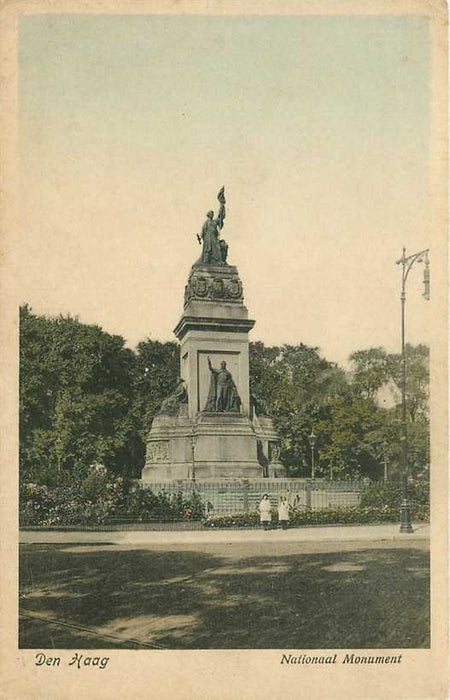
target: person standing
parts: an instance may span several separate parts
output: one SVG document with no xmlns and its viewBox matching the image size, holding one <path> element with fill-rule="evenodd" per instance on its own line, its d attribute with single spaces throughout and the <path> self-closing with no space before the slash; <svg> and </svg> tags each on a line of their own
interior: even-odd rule
<svg viewBox="0 0 450 700">
<path fill-rule="evenodd" d="M 279 502 L 278 509 L 278 519 L 281 525 L 283 530 L 287 529 L 289 522 L 289 505 L 286 496 L 282 496 Z"/>
<path fill-rule="evenodd" d="M 262 499 L 259 504 L 258 508 L 260 513 L 260 521 L 264 528 L 264 530 L 268 530 L 270 526 L 271 520 L 271 505 L 268 493 L 263 495 Z"/>
</svg>

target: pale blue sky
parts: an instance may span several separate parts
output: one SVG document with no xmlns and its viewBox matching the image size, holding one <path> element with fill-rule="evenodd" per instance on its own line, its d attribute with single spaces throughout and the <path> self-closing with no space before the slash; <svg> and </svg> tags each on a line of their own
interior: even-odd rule
<svg viewBox="0 0 450 700">
<path fill-rule="evenodd" d="M 175 16 L 51 15 L 20 18 L 19 79 L 23 233 L 17 252 L 27 252 L 22 297 L 41 313 L 70 312 L 126 337 L 131 344 L 149 335 L 168 340 L 181 312 L 183 291 L 188 272 L 199 252 L 195 237 L 222 184 L 227 188 L 229 211 L 223 234 L 230 246 L 230 262 L 239 266 L 250 316 L 258 321 L 251 337 L 268 343 L 297 342 L 319 345 L 329 359 L 341 361 L 353 350 L 378 344 L 394 350 L 399 344 L 398 301 L 399 270 L 394 264 L 405 244 L 410 251 L 430 246 L 428 161 L 429 117 L 429 37 L 426 17 L 314 16 Z M 427 338 L 427 305 L 421 298 L 421 270 L 411 275 L 409 339 L 416 343 Z"/>
</svg>

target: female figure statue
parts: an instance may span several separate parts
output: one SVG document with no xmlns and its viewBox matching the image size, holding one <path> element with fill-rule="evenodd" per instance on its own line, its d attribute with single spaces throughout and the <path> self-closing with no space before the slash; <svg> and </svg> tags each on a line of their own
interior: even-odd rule
<svg viewBox="0 0 450 700">
<path fill-rule="evenodd" d="M 218 194 L 218 198 L 220 205 L 217 218 L 214 218 L 214 213 L 211 209 L 207 214 L 207 218 L 202 228 L 201 233 L 197 235 L 199 243 L 203 243 L 202 255 L 197 264 L 223 265 L 226 261 L 228 247 L 224 240 L 220 240 L 219 233 L 223 227 L 226 212 L 225 207 L 225 202 L 224 187 L 222 187 Z"/>
</svg>

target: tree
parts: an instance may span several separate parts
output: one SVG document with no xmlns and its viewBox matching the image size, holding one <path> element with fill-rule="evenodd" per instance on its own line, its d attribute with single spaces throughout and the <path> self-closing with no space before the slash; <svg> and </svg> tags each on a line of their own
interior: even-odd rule
<svg viewBox="0 0 450 700">
<path fill-rule="evenodd" d="M 290 476 L 309 476 L 311 458 L 308 436 L 313 428 L 319 436 L 320 445 L 326 444 L 329 434 L 330 406 L 337 397 L 350 397 L 350 390 L 345 372 L 335 364 L 329 362 L 320 356 L 319 350 L 302 344 L 268 348 L 262 343 L 251 343 L 250 348 L 250 374 L 252 378 L 252 390 L 258 398 L 262 399 L 272 415 L 281 440 L 282 450 L 281 456 Z M 322 458 L 319 455 L 319 472 Z"/>
<path fill-rule="evenodd" d="M 173 390 L 180 372 L 179 347 L 176 342 L 161 342 L 149 339 L 139 343 L 137 347 L 136 378 L 135 392 L 136 398 L 142 409 L 142 415 L 141 434 L 144 440 L 154 417 L 158 411 L 164 398 L 170 395 Z"/>
<path fill-rule="evenodd" d="M 374 398 L 377 392 L 389 379 L 391 375 L 390 357 L 383 348 L 378 347 L 365 350 L 361 350 L 353 353 L 349 359 L 352 364 L 352 385 L 356 393 L 369 399 Z"/>
<path fill-rule="evenodd" d="M 381 347 L 354 352 L 350 359 L 353 367 L 349 376 L 343 369 L 321 357 L 318 349 L 301 344 L 296 346 L 267 347 L 262 343 L 250 344 L 250 371 L 252 378 L 252 390 L 269 408 L 281 439 L 282 449 L 281 456 L 290 476 L 308 476 L 311 472 L 311 452 L 308 436 L 313 428 L 317 436 L 316 451 L 316 476 L 381 478 L 384 473 L 384 462 L 387 457 L 391 476 L 397 472 L 400 456 L 399 442 L 400 420 L 399 408 L 386 409 L 377 405 L 377 391 L 389 381 L 399 382 L 399 358 L 387 354 Z M 428 375 L 426 365 L 427 349 L 424 345 L 409 349 L 408 406 L 412 425 L 409 427 L 411 467 L 413 474 L 426 471 L 428 456 L 428 428 L 427 421 Z"/>
<path fill-rule="evenodd" d="M 429 347 L 423 344 L 413 346 L 407 343 L 405 347 L 406 366 L 407 370 L 406 375 L 406 398 L 407 410 L 411 423 L 420 420 L 427 420 L 429 413 Z M 397 387 L 398 393 L 398 400 L 400 400 L 402 385 L 402 356 L 399 354 L 393 354 L 389 356 L 389 375 Z"/>
<path fill-rule="evenodd" d="M 127 476 L 139 476 L 144 463 L 147 434 L 163 400 L 173 391 L 179 372 L 179 346 L 172 342 L 163 343 L 149 338 L 138 345 L 136 352 L 126 348 L 122 337 L 108 334 L 97 326 L 83 324 L 71 317 L 48 318 L 34 314 L 27 305 L 20 309 L 20 468 L 22 478 L 48 484 L 66 479 L 83 478 L 91 462 L 102 462 L 110 471 Z M 281 456 L 290 476 L 310 476 L 311 452 L 308 437 L 312 430 L 318 435 L 316 469 L 317 476 L 353 477 L 358 476 L 382 477 L 387 454 L 392 475 L 399 460 L 401 412 L 399 403 L 391 409 L 381 408 L 376 403 L 377 390 L 388 380 L 401 387 L 401 358 L 397 355 L 388 355 L 380 348 L 358 351 L 351 356 L 353 371 L 350 379 L 344 370 L 321 356 L 319 349 L 302 344 L 268 347 L 260 342 L 250 344 L 251 392 L 272 415 L 281 440 Z M 428 347 L 407 345 L 407 400 L 410 468 L 413 474 L 426 474 L 429 460 L 428 380 Z"/>
<path fill-rule="evenodd" d="M 97 326 L 83 324 L 71 317 L 47 318 L 35 315 L 27 305 L 20 309 L 20 466 L 22 475 L 29 479 L 44 482 L 56 481 L 68 476 L 83 475 L 93 460 L 103 462 L 110 470 L 121 473 L 127 469 L 126 456 L 135 437 L 127 428 L 127 416 L 133 405 L 133 380 L 135 361 L 134 352 L 124 347 L 124 338 L 107 334 Z"/>
<path fill-rule="evenodd" d="M 333 472 L 334 476 L 349 477 L 359 477 L 364 476 L 376 479 L 382 475 L 382 462 L 378 453 L 373 448 L 373 437 L 380 429 L 383 417 L 383 409 L 379 409 L 373 400 L 357 396 L 350 397 L 337 397 L 330 406 L 330 418 L 328 426 L 328 439 L 321 452 L 321 459 L 324 475 Z"/>
</svg>

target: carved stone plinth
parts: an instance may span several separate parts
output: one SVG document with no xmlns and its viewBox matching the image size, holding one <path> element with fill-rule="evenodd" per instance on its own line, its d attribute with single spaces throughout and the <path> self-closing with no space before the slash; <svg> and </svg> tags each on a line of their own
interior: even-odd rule
<svg viewBox="0 0 450 700">
<path fill-rule="evenodd" d="M 184 304 L 185 306 L 191 301 L 214 301 L 218 300 L 225 301 L 229 303 L 243 303 L 243 287 L 236 267 L 224 264 L 223 266 L 201 265 L 196 265 L 192 267 L 185 290 Z"/>
<path fill-rule="evenodd" d="M 228 265 L 218 266 L 196 264 L 192 267 L 186 289 L 184 310 L 174 332 L 180 343 L 181 375 L 188 385 L 189 404 L 188 413 L 193 422 L 196 418 L 197 414 L 205 409 L 210 383 L 210 372 L 208 366 L 208 356 L 214 368 L 220 367 L 220 362 L 225 362 L 228 370 L 231 374 L 241 401 L 241 413 L 249 415 L 249 385 L 248 334 L 254 325 L 254 321 L 248 318 L 248 312 L 243 302 L 242 284 L 236 267 Z"/>
</svg>

